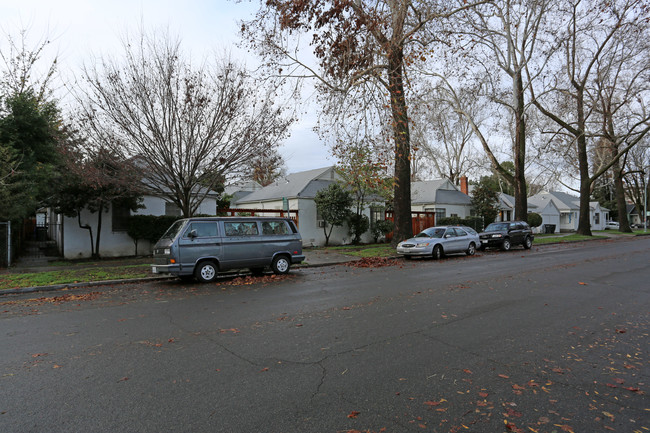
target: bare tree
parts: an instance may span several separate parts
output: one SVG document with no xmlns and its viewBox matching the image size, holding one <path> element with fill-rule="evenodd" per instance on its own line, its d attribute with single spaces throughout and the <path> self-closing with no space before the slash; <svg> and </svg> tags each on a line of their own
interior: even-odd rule
<svg viewBox="0 0 650 433">
<path fill-rule="evenodd" d="M 618 155 L 624 147 L 631 149 L 630 144 L 639 142 L 650 130 L 650 113 L 645 106 L 650 96 L 650 45 L 647 40 L 648 26 L 643 25 L 631 26 L 615 35 L 609 47 L 597 61 L 592 104 L 601 128 L 601 140 L 596 141 L 606 146 L 607 162 L 612 161 L 611 168 L 616 195 L 616 202 L 619 213 L 620 232 L 632 232 L 628 219 L 624 217 L 626 206 L 626 195 L 624 181 L 627 168 L 627 154 L 620 157 Z"/>
<path fill-rule="evenodd" d="M 445 99 L 447 95 L 444 89 L 438 86 L 434 88 L 430 94 L 423 97 L 423 103 L 420 109 L 415 109 L 413 127 L 413 158 L 421 165 L 417 171 L 424 171 L 427 167 L 438 177 L 448 179 L 457 186 L 462 175 L 474 170 L 478 167 L 478 156 L 472 145 L 472 140 L 474 133 L 470 124 L 464 116 L 456 111 L 452 103 Z M 466 109 L 480 129 L 486 115 L 482 108 L 481 101 L 471 89 L 459 90 L 460 104 Z"/>
<path fill-rule="evenodd" d="M 643 142 L 631 149 L 626 158 L 625 189 L 630 201 L 635 204 L 638 213 L 643 216 L 642 221 L 646 222 L 647 210 L 648 178 L 650 175 L 650 139 L 646 135 Z"/>
<path fill-rule="evenodd" d="M 103 57 L 83 67 L 84 92 L 78 95 L 82 113 L 82 126 L 93 131 L 95 142 L 114 144 L 113 148 L 140 161 L 150 190 L 176 204 L 185 216 L 193 216 L 204 197 L 223 182 L 244 177 L 250 170 L 250 160 L 277 148 L 280 140 L 287 136 L 292 119 L 284 116 L 284 108 L 276 104 L 276 83 L 256 79 L 241 66 L 226 58 L 213 65 L 206 63 L 196 66 L 183 56 L 179 42 L 168 35 L 142 33 L 138 39 L 124 39 L 124 58 Z"/>
<path fill-rule="evenodd" d="M 19 31 L 17 37 L 7 32 L 3 34 L 5 41 L 5 49 L 0 51 L 0 98 L 9 95 L 20 95 L 30 90 L 40 103 L 52 99 L 53 82 L 56 75 L 58 63 L 58 55 L 44 58 L 48 53 L 51 42 L 46 36 L 30 44 L 29 29 L 25 28 Z"/>
<path fill-rule="evenodd" d="M 474 74 L 475 88 L 493 103 L 507 110 L 507 119 L 511 124 L 512 152 L 515 169 L 515 173 L 510 173 L 501 166 L 491 145 L 479 131 L 479 127 L 470 109 L 466 107 L 466 98 L 460 98 L 458 89 L 450 92 L 451 100 L 457 112 L 465 116 L 479 138 L 495 170 L 514 187 L 515 213 L 519 219 L 526 220 L 527 216 L 526 158 L 527 142 L 527 113 L 530 104 L 526 99 L 527 80 L 526 69 L 537 54 L 537 40 L 545 22 L 551 0 L 496 0 L 470 9 L 465 10 L 454 17 L 455 23 L 454 33 L 461 36 L 454 49 L 461 53 L 461 48 L 467 48 L 460 58 L 467 64 L 457 69 L 463 71 L 461 75 Z M 455 88 L 468 86 L 462 76 Z M 452 87 L 450 77 L 444 82 L 448 89 Z M 464 72 L 468 68 L 473 72 Z"/>
<path fill-rule="evenodd" d="M 254 157 L 250 163 L 250 169 L 249 178 L 263 186 L 266 186 L 272 183 L 279 178 L 286 175 L 286 169 L 285 162 L 283 158 L 276 149 L 271 149 L 265 153 L 260 154 Z"/>
<path fill-rule="evenodd" d="M 411 150 L 407 94 L 408 86 L 406 73 L 414 63 L 420 62 L 430 54 L 428 50 L 436 36 L 437 24 L 460 10 L 471 7 L 470 2 L 454 8 L 445 3 L 411 0 L 377 0 L 366 2 L 351 0 L 318 2 L 314 1 L 272 0 L 264 3 L 254 19 L 242 26 L 244 36 L 267 60 L 275 72 L 292 76 L 316 78 L 320 83 L 320 90 L 333 95 L 347 95 L 346 101 L 358 96 L 358 91 L 365 89 L 383 98 L 383 105 L 391 114 L 395 185 L 393 207 L 395 218 L 395 229 L 393 241 L 397 242 L 412 235 L 410 192 L 411 170 L 410 162 Z M 294 46 L 292 35 L 308 34 L 316 60 L 311 62 L 298 58 L 300 41 Z M 332 100 L 341 100 L 336 96 Z"/>
<path fill-rule="evenodd" d="M 543 114 L 554 121 L 560 129 L 553 134 L 565 142 L 566 148 L 575 147 L 574 154 L 577 161 L 580 178 L 580 210 L 578 233 L 591 236 L 589 208 L 590 195 L 593 182 L 610 168 L 643 137 L 637 134 L 630 142 L 620 142 L 621 146 L 611 160 L 591 175 L 590 170 L 588 144 L 603 136 L 602 122 L 594 120 L 595 105 L 590 95 L 594 90 L 594 81 L 600 61 L 606 57 L 619 36 L 631 42 L 630 37 L 637 38 L 630 30 L 646 24 L 650 12 L 642 0 L 617 0 L 595 7 L 593 3 L 580 0 L 568 0 L 560 4 L 557 17 L 559 24 L 556 39 L 546 47 L 547 57 L 545 63 L 548 68 L 559 65 L 554 71 L 547 69 L 546 74 L 537 76 L 535 87 L 531 86 L 532 101 Z"/>
</svg>

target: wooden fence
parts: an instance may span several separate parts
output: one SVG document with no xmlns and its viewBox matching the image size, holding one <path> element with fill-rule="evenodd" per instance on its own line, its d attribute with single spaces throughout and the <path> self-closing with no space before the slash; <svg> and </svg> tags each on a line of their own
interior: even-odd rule
<svg viewBox="0 0 650 433">
<path fill-rule="evenodd" d="M 255 209 L 233 208 L 226 209 L 218 209 L 217 214 L 223 216 L 271 216 L 288 218 L 294 221 L 297 227 L 299 227 L 299 223 L 298 210 L 291 210 L 287 211 L 279 209 Z"/>
<path fill-rule="evenodd" d="M 412 230 L 414 235 L 429 227 L 435 226 L 435 212 L 423 211 L 411 211 L 412 225 Z M 393 211 L 386 211 L 386 220 L 394 221 Z M 386 239 L 390 241 L 392 238 L 392 232 L 386 236 Z"/>
</svg>

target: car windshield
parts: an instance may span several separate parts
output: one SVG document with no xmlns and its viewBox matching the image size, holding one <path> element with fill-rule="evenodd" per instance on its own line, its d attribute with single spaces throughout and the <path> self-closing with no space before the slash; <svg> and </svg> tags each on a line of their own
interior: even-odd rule
<svg viewBox="0 0 650 433">
<path fill-rule="evenodd" d="M 415 237 L 440 238 L 442 238 L 445 232 L 445 228 L 429 228 L 416 235 Z"/>
<path fill-rule="evenodd" d="M 163 235 L 160 239 L 169 239 L 173 240 L 178 234 L 180 232 L 186 221 L 187 220 L 179 220 L 175 222 L 174 222 Z"/>
<path fill-rule="evenodd" d="M 503 231 L 508 230 L 509 226 L 509 223 L 490 223 L 485 230 L 486 231 Z"/>
</svg>

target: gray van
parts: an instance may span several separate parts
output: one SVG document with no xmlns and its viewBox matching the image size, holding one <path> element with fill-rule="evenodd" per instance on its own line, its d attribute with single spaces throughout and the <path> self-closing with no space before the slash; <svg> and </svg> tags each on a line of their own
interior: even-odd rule
<svg viewBox="0 0 650 433">
<path fill-rule="evenodd" d="M 172 274 L 185 279 L 193 277 L 204 283 L 216 280 L 218 272 L 240 268 L 248 268 L 255 274 L 261 274 L 266 267 L 270 267 L 275 274 L 284 274 L 288 272 L 292 264 L 301 263 L 306 258 L 302 253 L 302 239 L 294 222 L 286 218 L 262 217 L 204 217 L 177 220 L 154 246 L 154 263 L 151 270 L 155 274 Z"/>
</svg>

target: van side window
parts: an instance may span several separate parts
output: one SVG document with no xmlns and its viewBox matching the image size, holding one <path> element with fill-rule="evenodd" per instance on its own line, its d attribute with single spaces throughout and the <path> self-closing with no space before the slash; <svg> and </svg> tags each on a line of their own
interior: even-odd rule
<svg viewBox="0 0 650 433">
<path fill-rule="evenodd" d="M 257 223 L 253 222 L 224 222 L 224 228 L 226 236 L 247 236 L 258 235 Z"/>
<path fill-rule="evenodd" d="M 191 231 L 195 229 L 197 237 L 214 237 L 218 236 L 217 222 L 193 222 L 188 225 L 183 237 L 188 238 Z"/>
<path fill-rule="evenodd" d="M 283 221 L 272 221 L 268 222 L 262 222 L 262 231 L 263 235 L 278 235 L 289 234 L 289 230 L 286 223 Z"/>
</svg>

